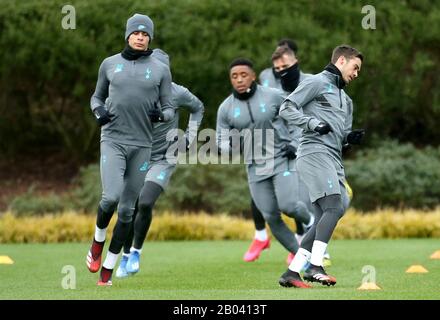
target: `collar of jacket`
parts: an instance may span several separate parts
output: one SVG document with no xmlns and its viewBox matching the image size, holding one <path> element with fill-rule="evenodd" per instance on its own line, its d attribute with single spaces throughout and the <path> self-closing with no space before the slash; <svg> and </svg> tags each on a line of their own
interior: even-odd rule
<svg viewBox="0 0 440 320">
<path fill-rule="evenodd" d="M 343 89 L 344 88 L 346 84 L 342 77 L 342 73 L 340 71 L 333 63 L 329 63 L 324 69 L 326 71 L 327 71 L 333 75 L 335 79 L 336 85 L 339 89 Z"/>
<path fill-rule="evenodd" d="M 253 81 L 251 85 L 247 90 L 246 92 L 242 93 L 237 92 L 234 88 L 233 91 L 233 93 L 234 97 L 240 100 L 247 100 L 251 98 L 255 93 L 257 88 L 257 85 L 255 81 Z"/>
<path fill-rule="evenodd" d="M 126 46 L 121 53 L 122 57 L 128 60 L 133 61 L 131 60 L 136 60 L 141 57 L 146 56 L 146 57 L 150 56 L 153 52 L 152 49 L 148 48 L 148 49 L 144 51 L 136 50 L 131 47 L 127 44 Z"/>
</svg>

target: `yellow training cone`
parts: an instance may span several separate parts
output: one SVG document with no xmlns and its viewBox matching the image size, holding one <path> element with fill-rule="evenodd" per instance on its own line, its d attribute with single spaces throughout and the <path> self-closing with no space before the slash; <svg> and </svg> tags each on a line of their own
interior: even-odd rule
<svg viewBox="0 0 440 320">
<path fill-rule="evenodd" d="M 381 289 L 376 283 L 372 282 L 366 282 L 361 285 L 361 286 L 356 289 L 361 290 L 381 290 Z"/>
<path fill-rule="evenodd" d="M 406 273 L 428 273 L 428 270 L 421 265 L 411 265 L 406 271 Z"/>
<path fill-rule="evenodd" d="M 8 256 L 0 256 L 0 264 L 12 264 L 15 262 Z"/>
<path fill-rule="evenodd" d="M 440 250 L 438 250 L 434 252 L 430 257 L 430 259 L 440 259 Z"/>
</svg>

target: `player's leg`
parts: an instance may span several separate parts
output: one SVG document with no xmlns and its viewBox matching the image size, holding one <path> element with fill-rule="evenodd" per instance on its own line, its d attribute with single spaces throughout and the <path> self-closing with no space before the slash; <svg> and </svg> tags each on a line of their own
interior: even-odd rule
<svg viewBox="0 0 440 320">
<path fill-rule="evenodd" d="M 296 170 L 291 171 L 287 171 L 277 174 L 274 178 L 275 192 L 279 207 L 281 211 L 290 217 L 294 218 L 298 229 L 298 226 L 300 226 L 300 232 L 304 232 L 310 229 L 313 224 L 314 216 L 307 206 L 305 201 L 309 201 L 308 197 L 305 199 L 301 199 L 300 194 L 299 176 Z M 287 264 L 288 266 L 294 257 L 294 252 L 290 252 L 287 257 Z M 298 230 L 295 236 L 299 244 L 303 234 L 298 234 Z"/>
<path fill-rule="evenodd" d="M 311 251 L 310 265 L 304 274 L 304 279 L 311 281 L 315 281 L 325 285 L 335 285 L 336 279 L 326 273 L 323 267 L 323 260 L 327 247 L 329 241 L 337 223 L 344 213 L 344 209 L 341 196 L 340 176 L 343 175 L 342 169 L 331 157 L 324 153 L 317 153 L 299 159 L 298 166 L 303 169 L 300 173 L 303 180 L 308 186 L 312 202 L 318 206 L 322 211 L 322 216 L 316 225 L 316 232 Z"/>
<path fill-rule="evenodd" d="M 152 218 L 152 211 L 155 203 L 163 191 L 162 187 L 154 182 L 150 181 L 146 181 L 140 193 L 138 208 L 139 212 L 134 222 L 134 236 L 133 245 L 130 250 L 130 256 L 127 265 L 127 272 L 130 274 L 134 274 L 138 272 L 140 267 L 140 258 L 142 251 L 143 244 L 151 224 Z"/>
<path fill-rule="evenodd" d="M 327 167 L 334 168 L 331 161 L 329 166 L 318 154 L 310 154 L 297 159 L 297 169 L 299 173 L 301 181 L 306 185 L 309 192 L 310 202 L 315 201 L 327 193 L 331 193 L 333 185 L 329 185 L 327 180 L 323 180 L 323 178 L 328 177 L 328 171 L 332 171 Z M 323 211 L 318 205 L 314 203 L 314 209 L 315 217 L 313 225 L 304 237 L 301 243 L 301 247 L 289 266 L 288 270 L 282 275 L 279 281 L 280 285 L 288 287 L 302 287 L 302 280 L 299 274 L 309 262 L 311 258 L 313 245 L 315 241 L 316 229 L 322 217 Z M 322 268 L 322 259 L 320 264 Z"/>
<path fill-rule="evenodd" d="M 100 166 L 102 189 L 103 189 L 101 201 L 98 206 L 94 237 L 86 259 L 87 268 L 92 272 L 97 272 L 101 265 L 101 258 L 106 236 L 107 229 L 115 209 L 117 207 L 122 190 L 125 168 L 125 152 L 121 147 L 111 142 L 105 141 L 101 143 L 101 153 Z"/>
<path fill-rule="evenodd" d="M 139 213 L 134 223 L 134 239 L 132 248 L 130 250 L 130 256 L 127 265 L 127 270 L 130 274 L 134 274 L 138 272 L 140 267 L 140 257 L 142 250 L 142 248 L 150 227 L 152 219 L 154 206 L 161 193 L 165 191 L 172 175 L 175 170 L 176 166 L 167 162 L 153 162 L 150 166 L 146 175 L 144 185 L 140 193 L 138 209 Z"/>
<path fill-rule="evenodd" d="M 106 258 L 101 269 L 100 279 L 97 285 L 104 285 L 110 283 L 113 270 L 115 266 L 120 252 L 129 235 L 136 203 L 145 178 L 147 164 L 150 158 L 151 148 L 128 146 L 127 157 L 127 168 L 125 173 L 123 190 L 120 199 L 118 210 L 118 219 L 114 228 L 112 237 Z"/>
<path fill-rule="evenodd" d="M 270 248 L 270 240 L 265 226 L 266 222 L 262 214 L 256 205 L 253 199 L 251 199 L 251 210 L 254 223 L 255 227 L 255 233 L 254 238 L 251 244 L 248 249 L 245 253 L 243 259 L 248 262 L 255 260 L 261 253 L 265 249 Z"/>
<path fill-rule="evenodd" d="M 127 239 L 124 244 L 122 254 L 119 265 L 116 271 L 116 277 L 119 278 L 125 278 L 129 276 L 126 267 L 130 254 L 130 250 L 132 246 L 134 234 L 134 222 L 137 216 L 138 210 L 138 202 L 136 202 L 131 224 Z"/>
<path fill-rule="evenodd" d="M 257 182 L 253 182 L 249 184 L 252 197 L 260 211 L 261 211 L 273 234 L 278 241 L 290 252 L 296 253 L 298 249 L 298 243 L 293 233 L 281 218 L 281 213 L 278 207 L 278 202 L 275 193 L 273 178 L 269 178 L 265 180 Z"/>
</svg>

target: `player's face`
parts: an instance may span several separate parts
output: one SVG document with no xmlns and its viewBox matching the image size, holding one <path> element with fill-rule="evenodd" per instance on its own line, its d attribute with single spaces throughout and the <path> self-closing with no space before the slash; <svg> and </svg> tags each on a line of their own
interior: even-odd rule
<svg viewBox="0 0 440 320">
<path fill-rule="evenodd" d="M 245 65 L 239 65 L 231 68 L 230 73 L 230 80 L 233 87 L 238 93 L 244 93 L 251 86 L 252 82 L 256 80 L 256 76 L 253 70 L 249 67 Z"/>
<path fill-rule="evenodd" d="M 143 51 L 147 50 L 149 42 L 149 38 L 148 33 L 139 31 L 135 31 L 129 36 L 128 40 L 129 46 L 135 50 Z"/>
<path fill-rule="evenodd" d="M 273 60 L 273 65 L 274 69 L 276 72 L 280 72 L 288 68 L 289 68 L 298 62 L 297 58 L 293 56 L 287 54 L 283 54 L 279 59 Z"/>
<path fill-rule="evenodd" d="M 352 81 L 357 78 L 361 69 L 362 63 L 362 62 L 358 57 L 350 58 L 352 59 L 347 59 L 342 56 L 341 58 L 345 61 L 342 62 L 341 70 L 342 76 L 345 83 L 348 84 Z"/>
</svg>

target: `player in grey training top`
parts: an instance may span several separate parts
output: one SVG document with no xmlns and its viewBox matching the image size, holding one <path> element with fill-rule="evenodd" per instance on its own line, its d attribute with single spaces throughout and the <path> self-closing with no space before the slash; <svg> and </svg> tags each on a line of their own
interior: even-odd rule
<svg viewBox="0 0 440 320">
<path fill-rule="evenodd" d="M 267 68 L 262 71 L 259 76 L 259 81 L 262 86 L 267 87 L 276 88 L 282 90 L 290 92 L 294 90 L 284 90 L 282 86 L 281 80 L 281 76 L 274 66 L 270 67 L 272 68 Z M 285 38 L 280 40 L 277 45 L 277 48 L 282 46 L 286 46 L 293 51 L 296 57 L 298 51 L 298 47 L 295 41 L 290 39 Z"/>
<path fill-rule="evenodd" d="M 87 266 L 91 272 L 97 272 L 100 268 L 102 251 L 106 235 L 106 231 L 114 211 L 118 205 L 118 219 L 114 229 L 108 253 L 102 267 L 98 285 L 111 285 L 112 272 L 122 247 L 128 235 L 136 201 L 144 181 L 150 159 L 153 139 L 153 122 L 168 121 L 175 116 L 171 98 L 171 74 L 169 68 L 152 56 L 152 50 L 148 48 L 154 32 L 153 22 L 148 16 L 136 14 L 127 20 L 125 36 L 126 46 L 122 52 L 105 59 L 100 66 L 96 88 L 91 100 L 91 108 L 101 128 L 101 159 L 100 163 L 103 192 L 99 206 L 93 243 L 87 256 Z"/>
<path fill-rule="evenodd" d="M 273 71 L 279 81 L 279 87 L 284 91 L 286 96 L 294 91 L 300 81 L 304 80 L 309 75 L 300 71 L 298 60 L 292 47 L 298 50 L 296 43 L 289 39 L 285 39 L 280 41 L 278 46 L 272 56 Z M 270 239 L 265 228 L 265 221 L 261 213 L 253 203 L 251 204 L 252 214 L 256 230 L 254 239 L 248 249 L 244 256 L 244 261 L 252 261 L 257 259 L 263 250 L 269 247 L 270 243 Z M 305 231 L 301 223 L 296 221 L 296 231 L 295 236 L 300 244 Z M 297 127 L 293 126 L 290 131 L 292 134 L 292 138 L 298 145 L 301 132 Z M 310 212 L 313 212 L 313 208 L 310 202 L 307 192 L 303 193 L 304 199 L 300 199 L 307 205 Z M 286 260 L 289 265 L 294 255 L 290 252 Z M 301 184 L 300 188 L 305 188 L 304 184 L 300 181 Z"/>
<path fill-rule="evenodd" d="M 278 240 L 289 252 L 296 253 L 298 244 L 293 232 L 289 229 L 281 218 L 281 211 L 308 226 L 312 224 L 312 215 L 307 209 L 306 205 L 299 200 L 301 191 L 298 187 L 298 177 L 295 167 L 295 147 L 291 145 L 292 141 L 289 133 L 283 121 L 277 116 L 283 96 L 281 91 L 270 88 L 266 88 L 256 84 L 252 63 L 246 59 L 235 59 L 230 66 L 230 78 L 234 93 L 224 100 L 218 109 L 216 135 L 217 133 L 217 143 L 222 153 L 227 153 L 231 150 L 230 139 L 232 129 L 238 130 L 244 137 L 244 148 L 251 151 L 245 152 L 244 156 L 247 163 L 247 172 L 250 191 L 257 207 L 262 212 L 274 235 Z"/>
<path fill-rule="evenodd" d="M 174 147 L 169 148 L 173 142 L 176 148 L 179 141 L 167 136 L 174 130 L 178 128 L 179 120 L 179 108 L 185 109 L 190 112 L 188 127 L 184 136 L 181 140 L 185 144 L 184 149 L 188 150 L 190 145 L 196 142 L 197 131 L 203 118 L 204 106 L 202 102 L 186 88 L 172 82 L 172 103 L 176 110 L 176 115 L 172 120 L 166 123 L 160 123 L 154 126 L 154 137 L 151 160 L 151 164 L 148 168 L 144 185 L 140 193 L 136 214 L 132 225 L 130 234 L 124 246 L 124 252 L 119 266 L 116 273 L 116 277 L 126 277 L 130 274 L 135 274 L 139 271 L 140 265 L 140 256 L 143 244 L 148 232 L 152 219 L 152 212 L 154 205 L 161 193 L 165 191 L 171 177 L 176 167 L 175 159 L 171 159 L 174 154 Z M 152 55 L 168 66 L 170 65 L 169 58 L 167 54 L 160 49 L 154 49 Z"/>
<path fill-rule="evenodd" d="M 293 93 L 289 95 L 280 108 L 280 116 L 290 123 L 304 129 L 297 155 L 297 165 L 300 176 L 308 187 L 311 201 L 315 206 L 316 217 L 312 228 L 307 232 L 295 257 L 288 269 L 281 277 L 279 281 L 281 286 L 306 288 L 310 287 L 302 281 L 299 273 L 310 260 L 310 265 L 304 273 L 304 279 L 321 283 L 325 285 L 333 285 L 337 282 L 334 277 L 327 275 L 322 265 L 323 256 L 338 221 L 344 214 L 347 194 L 344 184 L 345 177 L 342 162 L 342 147 L 345 143 L 354 144 L 360 144 L 364 134 L 364 129 L 352 130 L 352 117 L 353 107 L 352 102 L 343 89 L 345 85 L 357 78 L 363 61 L 363 56 L 358 50 L 346 45 L 342 45 L 335 48 L 332 55 L 331 62 L 322 72 L 303 81 Z"/>
</svg>

